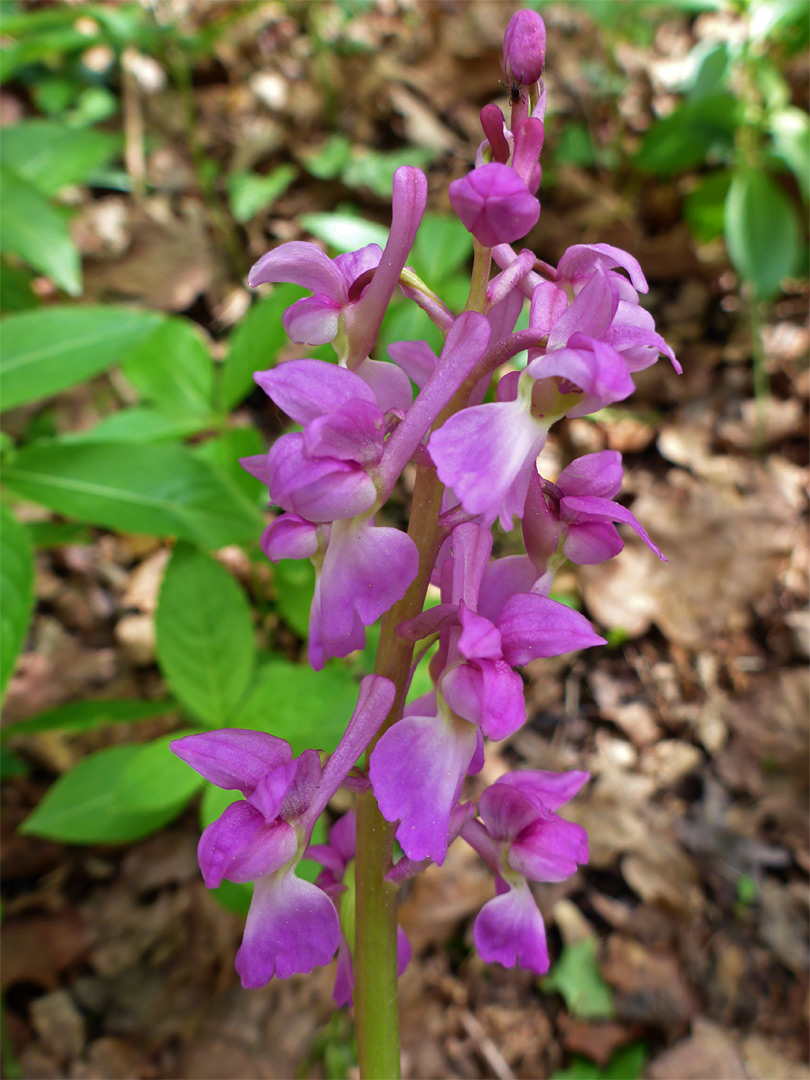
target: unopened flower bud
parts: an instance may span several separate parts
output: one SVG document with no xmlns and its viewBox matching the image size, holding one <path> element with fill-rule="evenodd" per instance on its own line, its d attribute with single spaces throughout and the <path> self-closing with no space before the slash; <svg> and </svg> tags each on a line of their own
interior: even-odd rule
<svg viewBox="0 0 810 1080">
<path fill-rule="evenodd" d="M 525 236 L 537 222 L 540 210 L 539 203 L 512 169 L 503 164 L 492 162 L 474 170 L 449 185 L 449 197 L 455 211 L 465 226 L 482 245 L 489 247 L 513 241 Z"/>
<path fill-rule="evenodd" d="M 536 83 L 542 75 L 545 53 L 546 36 L 544 23 L 540 15 L 533 10 L 523 9 L 512 17 L 505 32 L 503 44 L 503 66 L 505 77 L 509 82 L 516 81 L 520 84 L 527 85 Z"/>
</svg>

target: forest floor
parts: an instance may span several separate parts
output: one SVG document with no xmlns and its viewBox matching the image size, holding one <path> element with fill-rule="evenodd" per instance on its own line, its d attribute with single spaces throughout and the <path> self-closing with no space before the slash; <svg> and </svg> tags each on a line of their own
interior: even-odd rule
<svg viewBox="0 0 810 1080">
<path fill-rule="evenodd" d="M 619 557 L 603 566 L 579 568 L 560 583 L 611 636 L 611 647 L 528 666 L 529 724 L 492 750 L 473 791 L 511 767 L 588 769 L 593 780 L 567 809 L 590 833 L 591 863 L 568 882 L 535 887 L 556 962 L 550 984 L 526 972 L 483 965 L 470 946 L 472 918 L 492 892 L 491 878 L 472 852 L 455 845 L 444 867 L 419 877 L 404 896 L 401 914 L 415 957 L 401 981 L 404 1074 L 411 1077 L 525 1077 L 808 1078 L 808 778 L 807 289 L 800 284 L 761 312 L 762 356 L 755 356 L 750 313 L 720 244 L 697 246 L 680 216 L 690 177 L 648 178 L 633 171 L 626 159 L 663 96 L 656 72 L 686 54 L 706 25 L 675 17 L 661 24 L 649 45 L 607 45 L 580 9 L 561 4 L 548 9 L 549 132 L 540 224 L 530 239 L 539 256 L 553 263 L 570 243 L 605 241 L 634 253 L 651 283 L 647 305 L 684 366 L 678 378 L 664 361 L 640 375 L 633 403 L 592 420 L 569 420 L 543 452 L 546 476 L 576 453 L 612 448 L 623 452 L 631 507 L 668 556 L 663 564 L 632 537 Z M 15 832 L 56 776 L 97 746 L 164 733 L 171 722 L 155 721 L 79 735 L 42 734 L 13 743 L 32 771 L 6 783 L 3 795 L 3 971 L 9 1044 L 26 1078 L 264 1078 L 347 1075 L 351 1025 L 331 1007 L 332 970 L 244 992 L 232 967 L 242 923 L 207 895 L 196 865 L 196 809 L 156 836 L 121 849 L 68 847 Z M 310 5 L 308 35 L 301 11 L 263 4 L 192 71 L 199 146 L 206 159 L 245 166 L 300 158 L 337 125 L 354 146 L 431 148 L 429 209 L 448 212 L 446 183 L 466 167 L 480 138 L 477 114 L 500 88 L 499 40 L 508 6 L 483 3 L 375 4 L 354 17 L 333 49 L 337 5 Z M 240 273 L 272 243 L 305 236 L 295 216 L 350 202 L 385 224 L 386 200 L 303 174 L 265 216 L 238 230 L 212 216 L 198 192 L 180 105 L 171 88 L 143 89 L 129 105 L 153 135 L 144 163 L 149 196 L 84 191 L 75 231 L 85 259 L 86 299 L 122 298 L 194 318 L 217 341 L 246 308 Z M 5 703 L 9 721 L 85 696 L 159 696 L 150 626 L 166 550 L 160 541 L 93 530 L 87 542 L 38 554 L 36 619 Z M 612 166 L 554 161 L 567 124 L 587 129 Z M 93 408 L 93 383 L 56 399 L 60 425 L 82 427 Z M 30 103 L 12 87 L 2 92 L 4 118 L 25 115 Z M 608 95 L 587 75 L 588 64 L 601 63 Z M 754 394 L 754 364 L 768 376 L 766 393 Z M 259 423 L 263 406 L 257 397 L 241 408 Z M 234 266 L 227 239 L 238 241 L 244 265 Z M 214 18 L 214 3 L 198 6 L 196 18 Z"/>
</svg>

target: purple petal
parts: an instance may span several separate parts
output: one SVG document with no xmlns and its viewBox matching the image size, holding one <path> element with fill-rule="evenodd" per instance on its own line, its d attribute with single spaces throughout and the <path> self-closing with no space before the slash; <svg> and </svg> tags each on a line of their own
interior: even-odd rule
<svg viewBox="0 0 810 1080">
<path fill-rule="evenodd" d="M 185 761 L 203 777 L 221 788 L 241 790 L 243 794 L 250 794 L 264 775 L 292 760 L 292 750 L 284 740 L 260 731 L 231 728 L 182 737 L 170 743 L 172 752 Z"/>
<path fill-rule="evenodd" d="M 581 456 L 577 458 L 561 471 L 556 483 L 564 496 L 597 496 L 607 499 L 614 499 L 621 489 L 623 474 L 621 453 L 611 450 Z"/>
<path fill-rule="evenodd" d="M 682 368 L 673 351 L 662 337 L 653 331 L 625 325 L 611 327 L 605 335 L 605 340 L 619 351 L 625 354 L 630 370 L 640 370 L 653 364 L 657 359 L 658 353 L 665 354 L 678 374 L 682 374 Z M 643 350 L 649 350 L 646 354 Z M 633 362 L 631 367 L 631 357 Z"/>
<path fill-rule="evenodd" d="M 410 716 L 402 719 L 384 733 L 371 755 L 369 774 L 381 812 L 388 822 L 400 821 L 396 836 L 406 855 L 413 860 L 431 858 L 440 866 L 446 855 L 450 817 L 476 746 L 475 726 L 462 721 L 448 721 L 440 717 Z"/>
<path fill-rule="evenodd" d="M 288 361 L 268 370 L 254 373 L 254 380 L 279 408 L 297 423 L 306 424 L 317 417 L 330 414 L 355 398 L 374 403 L 373 391 L 358 375 L 334 364 L 314 359 L 301 359 Z"/>
<path fill-rule="evenodd" d="M 382 256 L 382 250 L 378 244 L 372 243 L 352 252 L 343 253 L 334 258 L 334 266 L 338 269 L 348 288 L 360 277 L 368 271 L 377 267 Z"/>
<path fill-rule="evenodd" d="M 589 647 L 606 643 L 604 639 L 595 634 L 591 625 L 583 615 L 551 599 L 534 594 L 517 594 L 507 602 L 498 620 L 503 643 L 504 659 L 512 666 L 524 665 L 534 658 L 554 656 Z"/>
<path fill-rule="evenodd" d="M 539 337 L 548 335 L 567 309 L 569 304 L 569 297 L 562 286 L 555 282 L 543 281 L 534 288 L 531 297 L 529 326 L 538 332 Z"/>
<path fill-rule="evenodd" d="M 502 779 L 486 788 L 480 797 L 478 805 L 479 814 L 490 837 L 499 842 L 511 842 L 538 817 L 538 808 L 530 798 L 514 786 L 503 783 Z"/>
<path fill-rule="evenodd" d="M 503 660 L 485 660 L 470 664 L 465 664 L 452 669 L 442 680 L 442 692 L 447 703 L 453 711 L 467 721 L 481 725 L 484 735 L 493 740 L 500 740 L 517 731 L 526 721 L 526 714 L 523 681 Z"/>
<path fill-rule="evenodd" d="M 492 550 L 493 539 L 490 531 L 473 522 L 467 522 L 456 527 L 451 534 L 451 547 L 453 556 L 452 571 L 453 576 L 451 597 L 454 602 L 466 606 L 467 614 L 472 614 L 476 609 L 481 582 Z M 474 620 L 470 620 L 471 628 Z"/>
<path fill-rule="evenodd" d="M 393 343 L 388 346 L 389 356 L 421 390 L 432 374 L 438 362 L 438 358 L 426 341 L 402 341 Z"/>
<path fill-rule="evenodd" d="M 257 479 L 263 484 L 269 487 L 269 474 L 268 453 L 257 454 L 244 457 L 239 459 L 239 464 L 244 470 Z"/>
<path fill-rule="evenodd" d="M 562 532 L 559 516 L 552 499 L 546 497 L 543 488 L 543 483 L 536 470 L 531 474 L 522 524 L 522 532 L 527 553 L 538 574 L 545 571 L 548 560 L 557 550 Z"/>
<path fill-rule="evenodd" d="M 322 773 L 320 756 L 315 749 L 305 749 L 294 762 L 295 769 L 279 812 L 281 819 L 293 823 L 306 814 L 315 799 Z M 316 814 L 311 822 L 306 823 L 311 828 L 320 814 Z"/>
<path fill-rule="evenodd" d="M 637 291 L 645 293 L 649 290 L 646 279 L 638 262 L 633 256 L 619 248 L 602 243 L 590 245 L 575 245 L 567 249 L 560 260 L 557 269 L 559 278 L 574 282 L 592 274 L 596 266 L 601 266 L 606 272 L 620 267 L 627 271 L 633 286 Z"/>
<path fill-rule="evenodd" d="M 353 991 L 354 981 L 351 950 L 345 937 L 341 932 L 335 974 L 335 981 L 333 991 L 333 999 L 338 1008 L 348 1005 L 353 1004 Z"/>
<path fill-rule="evenodd" d="M 663 561 L 667 561 L 661 552 L 635 517 L 628 509 L 608 499 L 589 496 L 566 496 L 561 502 L 561 508 L 566 519 L 576 524 L 592 521 L 618 521 L 630 526 L 651 550 Z"/>
<path fill-rule="evenodd" d="M 311 458 L 330 458 L 352 462 L 366 468 L 372 467 L 380 461 L 383 452 L 384 416 L 376 404 L 355 398 L 341 406 L 332 413 L 316 418 L 308 424 L 303 433 L 303 445 L 305 453 Z"/>
<path fill-rule="evenodd" d="M 418 571 L 418 555 L 415 544 L 408 535 L 394 528 L 374 527 L 369 521 L 359 520 L 353 522 L 335 523 L 323 568 L 322 602 L 328 590 L 330 605 L 342 604 L 355 609 L 364 625 L 369 626 L 403 596 Z"/>
<path fill-rule="evenodd" d="M 462 632 L 457 643 L 459 650 L 467 660 L 487 659 L 498 660 L 502 657 L 500 633 L 490 620 L 469 610 L 462 601 L 459 607 L 459 615 L 462 628 Z"/>
<path fill-rule="evenodd" d="M 484 962 L 497 962 L 506 967 L 518 966 L 542 975 L 548 970 L 549 961 L 543 920 L 528 886 L 524 883 L 485 903 L 475 921 L 473 931 L 474 944 Z"/>
<path fill-rule="evenodd" d="M 256 880 L 288 863 L 295 855 L 297 848 L 297 838 L 294 830 L 284 822 L 265 823 L 264 817 L 248 803 L 240 800 L 229 805 L 220 817 L 203 831 L 198 846 L 198 858 L 206 887 L 217 888 L 224 878 L 239 883 Z"/>
<path fill-rule="evenodd" d="M 334 905 L 325 893 L 312 884 L 297 878 L 293 872 L 281 870 L 257 881 L 246 923 L 243 941 L 236 958 L 236 969 L 245 988 L 257 988 L 265 985 L 272 977 L 286 978 L 297 973 L 308 973 L 316 966 L 328 964 L 339 945 L 339 921 Z"/>
<path fill-rule="evenodd" d="M 538 576 L 536 568 L 527 556 L 517 555 L 494 560 L 486 566 L 478 599 L 478 612 L 496 623 L 506 602 L 514 593 L 529 593 Z"/>
<path fill-rule="evenodd" d="M 532 378 L 539 379 L 554 376 L 561 377 L 580 389 L 585 395 L 585 400 L 569 410 L 567 416 L 574 417 L 586 415 L 606 405 L 625 399 L 634 391 L 634 385 L 623 357 L 611 346 L 575 333 L 571 338 L 570 347 L 555 350 L 532 362 L 527 369 Z"/>
<path fill-rule="evenodd" d="M 266 822 L 272 822 L 278 817 L 284 799 L 297 771 L 298 765 L 297 761 L 292 761 L 271 771 L 263 776 L 247 799 L 248 803 L 262 814 Z"/>
<path fill-rule="evenodd" d="M 503 403 L 490 403 L 465 409 L 449 418 L 443 426 L 431 435 L 428 448 L 442 482 L 453 488 L 467 513 L 482 516 L 482 524 L 487 528 L 499 517 L 503 529 L 511 529 L 513 515 L 522 516 L 531 471 L 535 466 L 535 460 L 545 442 L 547 428 L 534 419 L 521 400 Z"/>
<path fill-rule="evenodd" d="M 574 563 L 578 565 L 597 565 L 609 560 L 619 554 L 625 545 L 614 525 L 603 522 L 584 522 L 579 524 L 568 526 L 562 549 L 563 554 Z"/>
<path fill-rule="evenodd" d="M 508 859 L 509 865 L 528 879 L 543 882 L 560 882 L 572 876 L 577 871 L 578 865 L 584 865 L 588 859 L 588 845 L 587 834 L 581 826 L 552 815 L 551 820 L 536 820 L 523 830 L 510 848 Z"/>
<path fill-rule="evenodd" d="M 554 811 L 575 796 L 590 778 L 589 773 L 579 770 L 571 770 L 560 772 L 541 770 L 515 770 L 499 778 L 498 783 L 507 785 L 521 792 L 540 809 Z"/>
<path fill-rule="evenodd" d="M 615 286 L 601 269 L 597 267 L 593 276 L 581 290 L 570 305 L 555 323 L 548 336 L 548 349 L 551 351 L 571 344 L 569 340 L 571 336 L 577 333 L 596 339 L 601 338 L 610 325 L 616 312 L 618 304 L 618 294 Z"/>
<path fill-rule="evenodd" d="M 362 380 L 371 388 L 378 406 L 384 414 L 394 410 L 404 415 L 412 405 L 413 396 L 409 378 L 407 374 L 393 363 L 368 359 L 355 370 Z"/>
<path fill-rule="evenodd" d="M 299 299 L 282 313 L 281 322 L 285 331 L 292 341 L 314 346 L 328 343 L 333 341 L 338 332 L 341 309 L 340 303 L 331 300 L 325 296 L 319 294 L 315 296 Z"/>
<path fill-rule="evenodd" d="M 295 514 L 283 513 L 264 530 L 261 540 L 261 547 L 269 561 L 276 562 L 283 559 L 294 559 L 309 558 L 316 554 L 319 544 L 318 528 L 323 528 Z"/>
<path fill-rule="evenodd" d="M 281 245 L 262 256 L 251 269 L 248 276 L 248 284 L 252 287 L 269 282 L 288 282 L 297 284 L 315 293 L 320 293 L 343 304 L 348 298 L 347 288 L 342 275 L 324 252 L 311 242 L 292 241 Z"/>
<path fill-rule="evenodd" d="M 350 518 L 369 510 L 376 501 L 377 493 L 374 483 L 365 471 L 353 463 L 330 458 L 310 458 L 305 454 L 302 434 L 295 433 L 283 436 L 275 442 L 269 453 L 270 484 L 269 489 L 271 501 L 312 522 L 329 522 L 341 518 Z"/>
</svg>

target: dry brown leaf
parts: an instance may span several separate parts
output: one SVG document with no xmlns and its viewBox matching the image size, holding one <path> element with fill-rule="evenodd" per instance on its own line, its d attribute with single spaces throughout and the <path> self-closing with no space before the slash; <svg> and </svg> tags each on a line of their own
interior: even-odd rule
<svg viewBox="0 0 810 1080">
<path fill-rule="evenodd" d="M 694 1022 L 692 1035 L 658 1057 L 647 1067 L 650 1080 L 737 1080 L 748 1080 L 743 1061 L 732 1037 L 717 1026 L 704 1019 L 698 1018 Z"/>
</svg>

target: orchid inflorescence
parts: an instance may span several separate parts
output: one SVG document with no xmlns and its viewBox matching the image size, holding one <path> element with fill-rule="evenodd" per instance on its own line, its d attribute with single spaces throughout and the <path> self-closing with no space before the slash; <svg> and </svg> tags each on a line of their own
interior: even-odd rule
<svg viewBox="0 0 810 1080">
<path fill-rule="evenodd" d="M 526 721 L 521 665 L 604 643 L 583 615 L 549 597 L 555 574 L 565 561 L 591 565 L 616 556 L 624 546 L 614 523 L 628 524 L 657 555 L 664 557 L 631 512 L 614 501 L 622 484 L 621 454 L 611 450 L 574 459 L 552 483 L 538 474 L 536 461 L 552 425 L 563 417 L 582 417 L 630 396 L 634 374 L 664 355 L 681 368 L 638 299 L 648 286 L 636 258 L 608 244 L 575 244 L 554 267 L 513 246 L 537 224 L 546 97 L 542 79 L 546 33 L 539 14 L 524 9 L 512 17 L 504 37 L 503 72 L 510 91 L 510 123 L 493 103 L 480 113 L 484 135 L 473 171 L 449 185 L 450 203 L 474 239 L 475 261 L 468 309 L 457 316 L 405 265 L 426 205 L 427 181 L 420 169 L 404 166 L 394 174 L 391 230 L 384 250 L 374 244 L 331 260 L 311 242 L 283 243 L 258 259 L 248 283 L 293 282 L 312 292 L 285 311 L 283 325 L 294 342 L 334 345 L 338 363 L 299 358 L 255 374 L 256 383 L 301 430 L 279 437 L 268 453 L 242 460 L 282 511 L 263 532 L 262 547 L 270 561 L 310 558 L 317 574 L 309 621 L 308 656 L 314 669 L 364 647 L 367 627 L 387 616 L 408 658 L 402 678 L 380 669 L 363 679 L 355 712 L 336 751 L 326 759 L 311 749 L 294 759 L 288 743 L 262 731 L 225 730 L 188 736 L 173 743 L 173 750 L 212 783 L 244 794 L 202 833 L 198 856 L 206 884 L 256 882 L 237 967 L 245 987 L 255 987 L 338 959 L 335 995 L 340 1004 L 351 1000 L 353 980 L 355 815 L 352 810 L 332 827 L 328 844 L 311 845 L 312 828 L 339 787 L 373 795 L 384 819 L 394 825 L 402 857 L 379 870 L 393 891 L 431 863 L 442 864 L 450 844 L 461 838 L 474 848 L 495 876 L 496 893 L 474 920 L 473 939 L 482 959 L 543 973 L 549 966 L 543 921 L 527 882 L 562 882 L 589 858 L 586 831 L 555 813 L 588 781 L 587 772 L 514 771 L 501 777 L 473 802 L 459 802 L 465 778 L 483 768 L 484 742 L 512 736 Z M 426 311 L 445 337 L 439 357 L 422 341 L 401 341 L 388 347 L 390 362 L 368 358 L 396 288 Z M 406 533 L 376 520 L 409 462 L 428 489 L 418 527 Z M 403 706 L 415 652 L 434 644 L 431 692 Z M 492 558 L 492 525 L 511 530 L 520 521 L 526 554 Z M 296 866 L 305 855 L 323 866 L 315 885 L 296 877 Z M 397 953 L 400 972 L 408 961 L 409 944 L 400 930 Z M 429 582 L 439 591 L 439 604 L 422 610 Z M 527 300 L 529 329 L 513 330 Z M 519 370 L 512 359 L 526 350 L 529 361 Z M 369 750 L 365 770 L 354 764 Z"/>
</svg>

